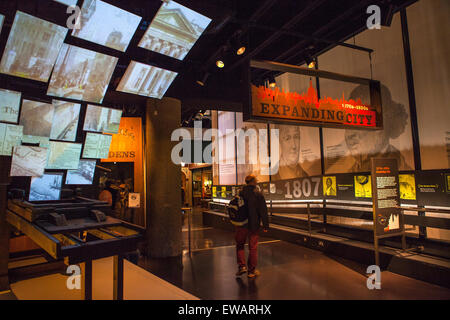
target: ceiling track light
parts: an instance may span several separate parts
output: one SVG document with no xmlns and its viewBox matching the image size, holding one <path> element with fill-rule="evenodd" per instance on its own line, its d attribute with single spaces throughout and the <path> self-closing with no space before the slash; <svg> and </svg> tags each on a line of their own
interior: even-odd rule
<svg viewBox="0 0 450 320">
<path fill-rule="evenodd" d="M 313 58 L 309 55 L 305 58 L 305 62 L 308 68 L 312 69 L 315 68 L 315 62 L 314 58 Z"/>
<path fill-rule="evenodd" d="M 205 72 L 201 80 L 198 80 L 195 82 L 201 86 L 205 86 L 206 83 L 210 75 L 210 73 L 209 72 Z"/>
<path fill-rule="evenodd" d="M 274 77 L 273 76 L 269 77 L 268 84 L 268 86 L 271 88 L 275 88 L 276 86 L 276 81 Z"/>
</svg>

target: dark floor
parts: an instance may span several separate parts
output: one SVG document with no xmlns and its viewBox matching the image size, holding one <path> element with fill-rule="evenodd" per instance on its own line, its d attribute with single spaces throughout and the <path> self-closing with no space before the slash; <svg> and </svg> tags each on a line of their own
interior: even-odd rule
<svg viewBox="0 0 450 320">
<path fill-rule="evenodd" d="M 368 290 L 366 284 L 365 266 L 340 258 L 328 256 L 318 251 L 282 241 L 261 237 L 259 249 L 259 269 L 262 274 L 256 279 L 250 280 L 245 277 L 235 279 L 236 263 L 233 233 L 202 226 L 200 210 L 196 210 L 193 217 L 192 236 L 192 255 L 187 252 L 188 236 L 187 227 L 183 228 L 185 251 L 181 258 L 157 259 L 142 258 L 139 264 L 151 272 L 196 296 L 203 299 L 334 299 L 450 299 L 450 290 L 445 288 L 419 281 L 386 271 L 382 273 L 381 290 Z"/>
</svg>

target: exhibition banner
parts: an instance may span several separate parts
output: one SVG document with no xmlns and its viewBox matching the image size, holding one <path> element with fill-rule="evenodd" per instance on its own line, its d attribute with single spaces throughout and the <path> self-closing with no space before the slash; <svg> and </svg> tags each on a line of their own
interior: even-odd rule
<svg viewBox="0 0 450 320">
<path fill-rule="evenodd" d="M 379 236 L 395 232 L 400 232 L 404 230 L 403 220 L 400 214 L 400 195 L 399 188 L 398 167 L 396 159 L 372 158 L 372 192 L 373 208 L 374 230 L 375 234 Z"/>
<path fill-rule="evenodd" d="M 375 110 L 368 105 L 363 104 L 361 99 L 351 100 L 346 100 L 344 96 L 339 99 L 334 99 L 330 97 L 326 97 L 319 99 L 317 92 L 314 88 L 311 80 L 310 85 L 306 93 L 289 92 L 278 88 L 267 88 L 263 86 L 257 87 L 251 84 L 252 102 L 252 116 L 262 117 L 270 119 L 276 119 L 309 122 L 312 124 L 334 124 L 358 127 L 377 127 L 377 115 Z"/>
</svg>

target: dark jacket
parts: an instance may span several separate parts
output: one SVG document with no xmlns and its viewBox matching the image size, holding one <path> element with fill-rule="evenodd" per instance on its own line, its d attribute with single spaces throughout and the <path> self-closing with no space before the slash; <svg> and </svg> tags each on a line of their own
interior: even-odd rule
<svg viewBox="0 0 450 320">
<path fill-rule="evenodd" d="M 257 231 L 260 227 L 262 220 L 263 227 L 268 230 L 269 226 L 266 201 L 262 193 L 257 190 L 256 187 L 257 186 L 245 185 L 239 195 L 244 198 L 244 201 L 248 207 L 248 224 L 247 228 L 252 231 Z"/>
</svg>

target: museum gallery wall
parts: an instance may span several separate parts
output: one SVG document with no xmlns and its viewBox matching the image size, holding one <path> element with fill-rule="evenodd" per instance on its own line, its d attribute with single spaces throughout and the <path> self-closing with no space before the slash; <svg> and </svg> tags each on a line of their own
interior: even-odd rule
<svg viewBox="0 0 450 320">
<path fill-rule="evenodd" d="M 237 160 L 226 165 L 213 165 L 216 185 L 227 185 L 226 189 L 231 195 L 232 185 L 243 185 L 245 174 L 255 174 L 260 182 L 270 181 L 270 198 L 275 199 L 271 193 L 274 186 L 278 189 L 278 182 L 293 179 L 301 181 L 304 177 L 323 176 L 322 190 L 323 197 L 371 203 L 370 157 L 396 158 L 400 171 L 399 180 L 402 203 L 417 204 L 416 190 L 418 173 L 414 173 L 416 167 L 426 170 L 448 170 L 450 162 L 450 116 L 448 84 L 450 68 L 446 59 L 450 54 L 447 42 L 441 40 L 449 38 L 450 26 L 444 29 L 440 23 L 450 24 L 443 16 L 450 11 L 450 3 L 442 0 L 418 1 L 407 8 L 407 12 L 415 88 L 421 157 L 416 165 L 414 157 L 413 139 L 400 14 L 395 14 L 390 27 L 383 27 L 379 30 L 367 30 L 348 40 L 348 43 L 374 49 L 370 57 L 368 53 L 338 46 L 318 56 L 318 69 L 327 71 L 379 80 L 381 84 L 381 94 L 383 110 L 383 129 L 377 131 L 325 128 L 272 124 L 267 129 L 279 129 L 279 164 L 277 172 L 272 164 L 270 177 L 260 175 L 261 163 L 250 165 L 236 164 Z M 323 97 L 354 99 L 360 97 L 365 105 L 370 103 L 368 87 L 331 80 L 314 78 L 296 74 L 284 73 L 276 78 L 277 87 L 281 90 L 302 93 L 316 91 Z M 231 139 L 232 147 L 229 151 L 223 143 L 224 128 L 232 129 L 234 121 L 236 128 L 264 128 L 267 124 L 262 123 L 242 122 L 242 113 L 219 113 L 212 127 L 219 128 L 219 144 L 214 144 L 220 159 L 230 158 L 239 147 Z M 327 222 L 369 228 L 359 219 L 329 216 Z M 450 240 L 450 231 L 426 227 L 427 238 Z M 259 152 L 261 147 L 268 148 L 257 141 L 257 148 L 249 149 L 247 140 L 244 152 Z M 426 212 L 426 216 L 449 218 L 445 215 Z M 441 187 L 448 197 L 450 181 Z M 418 234 L 417 226 L 408 232 Z M 320 129 L 323 134 L 323 144 L 320 143 Z M 341 197 L 336 197 L 336 190 L 341 193 Z M 418 215 L 414 211 L 405 214 Z M 321 160 L 321 150 L 324 156 Z"/>
</svg>

